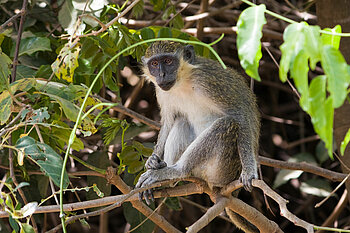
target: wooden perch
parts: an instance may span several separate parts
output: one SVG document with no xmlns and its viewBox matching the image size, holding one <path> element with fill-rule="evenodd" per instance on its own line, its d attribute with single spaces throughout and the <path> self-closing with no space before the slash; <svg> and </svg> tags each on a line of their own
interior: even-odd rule
<svg viewBox="0 0 350 233">
<path fill-rule="evenodd" d="M 162 216 L 155 212 L 142 202 L 138 201 L 138 193 L 150 188 L 165 186 L 176 181 L 183 180 L 193 182 L 187 184 L 171 188 L 165 188 L 154 192 L 155 198 L 165 197 L 184 196 L 195 194 L 205 193 L 209 195 L 211 199 L 215 204 L 199 219 L 192 225 L 188 228 L 188 232 L 192 233 L 197 232 L 206 226 L 226 208 L 242 216 L 258 228 L 261 233 L 279 233 L 283 232 L 276 223 L 270 220 L 257 210 L 239 199 L 231 196 L 231 192 L 242 187 L 242 184 L 238 181 L 234 181 L 229 184 L 219 192 L 210 189 L 205 182 L 197 178 L 180 179 L 160 182 L 147 187 L 132 190 L 129 186 L 128 187 L 116 172 L 116 169 L 109 167 L 105 176 L 108 182 L 116 186 L 124 195 L 103 198 L 91 201 L 87 201 L 78 203 L 66 204 L 64 206 L 65 211 L 75 211 L 79 209 L 85 209 L 98 206 L 110 205 L 103 209 L 71 217 L 73 219 L 68 219 L 67 223 L 77 219 L 89 216 L 94 216 L 118 207 L 125 201 L 130 201 L 133 206 L 166 232 L 177 233 L 181 232 L 172 225 Z M 306 229 L 308 233 L 314 233 L 313 225 L 305 221 L 298 218 L 287 209 L 287 201 L 274 191 L 262 180 L 253 180 L 252 185 L 257 188 L 261 189 L 265 194 L 277 202 L 280 208 L 280 214 L 296 225 Z M 39 207 L 35 213 L 54 212 L 59 211 L 59 205 L 55 206 L 49 206 Z M 6 212 L 0 211 L 0 218 L 9 216 Z M 55 232 L 59 230 L 61 226 L 57 226 L 49 232 Z"/>
</svg>

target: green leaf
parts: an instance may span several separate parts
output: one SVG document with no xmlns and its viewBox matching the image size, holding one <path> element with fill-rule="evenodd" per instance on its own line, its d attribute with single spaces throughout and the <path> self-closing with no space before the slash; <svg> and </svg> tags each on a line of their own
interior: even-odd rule
<svg viewBox="0 0 350 233">
<path fill-rule="evenodd" d="M 144 215 L 134 208 L 132 207 L 131 203 L 127 202 L 128 203 L 123 203 L 123 209 L 124 215 L 127 221 L 131 226 L 130 225 L 130 229 L 134 229 L 136 226 L 140 226 L 131 232 L 135 233 L 149 233 L 153 232 L 155 226 L 153 222 L 148 219 L 147 221 L 142 224 L 141 224 L 146 218 Z"/>
<path fill-rule="evenodd" d="M 340 51 L 331 46 L 327 45 L 322 48 L 322 58 L 321 63 L 327 78 L 328 85 L 327 88 L 330 93 L 330 95 L 333 99 L 333 107 L 335 108 L 340 107 L 343 103 L 347 95 L 347 90 L 349 86 L 350 82 L 350 74 L 348 73 L 348 69 L 347 64 L 345 60 Z"/>
<path fill-rule="evenodd" d="M 0 95 L 0 107 L 1 105 L 0 112 L 0 125 L 6 123 L 9 118 L 11 114 L 12 99 L 8 90 L 4 90 Z M 29 79 L 21 79 L 14 82 L 10 84 L 10 88 L 13 95 L 17 90 L 23 91 L 26 91 L 33 87 L 35 80 L 33 79 L 27 78 Z"/>
<path fill-rule="evenodd" d="M 340 36 L 336 36 L 322 33 L 324 34 L 321 35 L 322 44 L 325 45 L 330 45 L 336 49 L 339 49 L 340 41 L 341 37 Z M 326 28 L 322 30 L 330 32 L 335 33 L 341 33 L 342 31 L 341 26 L 339 25 L 337 25 L 333 28 Z"/>
<path fill-rule="evenodd" d="M 23 231 L 25 233 L 35 233 L 34 228 L 29 224 L 25 223 L 21 223 L 21 231 Z"/>
<path fill-rule="evenodd" d="M 133 141 L 133 147 L 137 150 L 144 156 L 148 157 L 152 155 L 153 151 L 153 149 L 151 148 L 145 147 L 142 143 L 135 141 Z"/>
<path fill-rule="evenodd" d="M 60 145 L 62 149 L 64 146 L 69 140 L 71 132 L 71 129 L 67 128 L 69 129 L 59 128 L 53 127 L 51 130 L 51 136 L 56 142 L 59 146 Z M 79 151 L 83 149 L 84 149 L 84 145 L 80 138 L 75 137 L 75 139 L 71 147 L 74 150 Z"/>
<path fill-rule="evenodd" d="M 310 101 L 310 109 L 308 113 L 310 114 L 313 125 L 316 132 L 325 143 L 326 148 L 328 149 L 328 153 L 330 157 L 332 157 L 333 147 L 333 123 L 334 109 L 332 105 L 333 101 L 329 96 L 326 100 L 326 76 L 322 75 L 324 76 L 319 76 L 315 78 L 311 81 L 309 89 Z"/>
<path fill-rule="evenodd" d="M 183 209 L 178 197 L 167 197 L 165 201 L 166 206 L 171 209 L 177 211 L 181 211 Z"/>
<path fill-rule="evenodd" d="M 237 33 L 237 43 L 238 53 L 240 60 L 241 65 L 249 76 L 255 79 L 260 81 L 260 77 L 258 73 L 259 60 L 262 58 L 261 48 L 262 28 L 265 23 L 266 25 L 266 20 L 264 15 L 266 8 L 265 4 L 261 4 L 261 5 L 248 8 L 242 12 L 238 20 L 237 25 L 238 26 Z"/>
<path fill-rule="evenodd" d="M 7 207 L 12 211 L 10 212 L 14 212 L 15 210 L 12 199 L 10 195 L 7 195 L 6 198 L 5 202 Z"/>
<path fill-rule="evenodd" d="M 312 26 L 306 25 L 303 30 L 305 35 L 305 49 L 310 59 L 310 67 L 313 71 L 316 67 L 316 64 L 321 60 L 320 47 L 321 42 L 320 33 L 320 27 L 318 26 Z"/>
<path fill-rule="evenodd" d="M 36 72 L 32 69 L 26 66 L 22 65 L 18 65 L 17 68 L 16 80 L 22 79 L 25 78 L 34 78 Z"/>
<path fill-rule="evenodd" d="M 174 28 L 181 29 L 184 27 L 184 22 L 182 16 L 179 14 L 177 15 L 171 20 L 169 24 L 170 24 L 170 26 Z"/>
<path fill-rule="evenodd" d="M 146 27 L 146 28 L 141 29 L 140 33 L 143 40 L 146 40 L 155 38 L 155 34 L 154 31 L 149 28 Z"/>
<path fill-rule="evenodd" d="M 59 96 L 47 93 L 42 93 L 57 101 L 58 104 L 62 107 L 63 111 L 68 119 L 74 122 L 76 121 L 77 116 L 79 112 L 79 108 L 73 103 L 72 102 L 60 97 Z"/>
<path fill-rule="evenodd" d="M 164 27 L 160 29 L 157 36 L 159 38 L 171 38 L 172 36 L 172 32 L 170 28 Z"/>
<path fill-rule="evenodd" d="M 40 166 L 41 170 L 45 172 L 45 175 L 50 177 L 57 186 L 60 186 L 60 179 L 63 162 L 61 156 L 56 153 L 51 147 L 44 143 L 39 142 L 28 136 L 26 136 L 19 139 L 16 144 L 16 148 L 21 149 L 23 148 L 26 155 L 31 157 Z M 67 189 L 69 182 L 67 172 L 65 172 L 64 178 L 64 182 L 63 187 Z"/>
<path fill-rule="evenodd" d="M 134 174 L 141 171 L 142 169 L 143 171 L 144 166 L 144 162 L 136 160 L 134 161 L 129 164 L 128 165 L 128 171 L 130 174 Z"/>
<path fill-rule="evenodd" d="M 304 51 L 300 51 L 298 55 L 296 56 L 291 68 L 291 76 L 293 79 L 297 88 L 301 95 L 301 97 L 299 101 L 300 105 L 304 111 L 308 111 L 309 109 L 309 98 L 308 77 L 308 73 L 309 69 L 308 64 L 308 58 L 305 52 Z"/>
<path fill-rule="evenodd" d="M 51 66 L 55 74 L 59 79 L 63 79 L 69 82 L 73 82 L 73 79 L 74 71 L 79 65 L 78 61 L 78 57 L 80 50 L 80 45 L 79 43 L 72 47 L 71 43 L 68 42 L 61 50 L 56 60 Z"/>
<path fill-rule="evenodd" d="M 134 17 L 137 18 L 138 18 L 142 16 L 144 11 L 144 1 L 142 0 L 140 2 L 135 5 L 132 9 L 132 15 L 136 16 Z"/>
<path fill-rule="evenodd" d="M 23 187 L 31 185 L 27 182 L 21 182 L 21 183 L 17 185 L 15 189 L 12 191 L 15 192 L 19 189 Z"/>
<path fill-rule="evenodd" d="M 0 104 L 1 108 L 0 109 L 0 125 L 2 125 L 6 123 L 9 118 L 11 114 L 12 99 L 8 91 L 4 91 L 1 95 L 0 93 Z"/>
<path fill-rule="evenodd" d="M 301 183 L 301 188 L 300 186 L 301 191 L 308 194 L 322 197 L 326 197 L 330 195 L 331 195 L 332 190 L 333 190 L 328 181 L 324 179 L 317 178 L 315 179 L 311 179 Z"/>
<path fill-rule="evenodd" d="M 122 151 L 119 156 L 120 159 L 122 160 L 123 164 L 128 165 L 135 161 L 139 161 L 140 157 L 139 153 L 131 146 L 126 146 Z"/>
<path fill-rule="evenodd" d="M 7 88 L 9 84 L 9 76 L 11 72 L 10 69 L 10 65 L 12 62 L 10 58 L 4 53 L 3 53 L 0 48 L 0 92 L 1 92 Z M 0 106 L 2 106 L 1 104 Z"/>
<path fill-rule="evenodd" d="M 25 54 L 30 55 L 38 51 L 51 51 L 50 40 L 49 38 L 45 37 L 29 37 L 21 40 L 19 51 L 19 56 L 21 56 Z M 13 54 L 14 52 L 14 47 L 13 49 Z"/>
<path fill-rule="evenodd" d="M 340 147 L 341 151 L 341 155 L 344 155 L 345 150 L 347 146 L 350 141 L 350 128 L 349 128 L 344 139 L 341 144 L 341 149 Z"/>
<path fill-rule="evenodd" d="M 321 164 L 328 160 L 329 158 L 327 149 L 325 147 L 325 143 L 323 141 L 319 141 L 319 142 L 316 147 L 315 154 L 320 164 Z"/>
<path fill-rule="evenodd" d="M 282 52 L 282 57 L 281 55 L 279 74 L 281 81 L 284 82 L 287 80 L 287 74 L 296 56 L 300 51 L 304 49 L 305 43 L 306 38 L 305 40 L 304 27 L 308 25 L 304 22 L 300 23 L 296 23 L 288 25 L 284 32 L 283 36 L 284 42 L 281 46 L 280 48 Z"/>
</svg>

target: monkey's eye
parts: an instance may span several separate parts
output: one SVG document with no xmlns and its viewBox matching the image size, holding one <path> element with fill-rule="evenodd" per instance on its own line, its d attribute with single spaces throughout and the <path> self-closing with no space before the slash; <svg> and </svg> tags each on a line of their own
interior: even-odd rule
<svg viewBox="0 0 350 233">
<path fill-rule="evenodd" d="M 157 63 L 159 62 L 155 60 L 151 62 L 151 66 L 156 67 L 157 67 L 159 63 Z"/>
<path fill-rule="evenodd" d="M 167 58 L 164 60 L 165 64 L 169 65 L 172 64 L 173 60 L 169 58 Z"/>
</svg>

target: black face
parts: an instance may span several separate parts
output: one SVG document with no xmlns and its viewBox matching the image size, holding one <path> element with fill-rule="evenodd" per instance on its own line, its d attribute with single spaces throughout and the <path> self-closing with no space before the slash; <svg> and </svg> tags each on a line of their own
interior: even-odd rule
<svg viewBox="0 0 350 233">
<path fill-rule="evenodd" d="M 179 60 L 175 55 L 171 54 L 164 54 L 160 55 L 157 55 L 152 57 L 147 61 L 147 65 L 151 75 L 155 77 L 156 77 L 156 81 L 158 85 L 162 90 L 167 91 L 171 89 L 175 83 L 176 82 L 177 72 L 179 65 Z"/>
</svg>

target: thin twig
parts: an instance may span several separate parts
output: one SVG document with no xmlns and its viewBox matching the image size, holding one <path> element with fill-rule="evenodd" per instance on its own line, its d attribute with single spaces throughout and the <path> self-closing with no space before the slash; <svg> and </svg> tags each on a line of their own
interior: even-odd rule
<svg viewBox="0 0 350 233">
<path fill-rule="evenodd" d="M 26 14 L 26 9 L 28 0 L 23 0 L 23 3 L 22 8 L 20 13 L 21 13 L 20 25 L 19 26 L 17 37 L 15 50 L 13 62 L 13 67 L 11 77 L 11 82 L 14 82 L 16 79 L 16 73 L 18 61 L 19 48 L 21 40 L 24 24 L 24 22 Z"/>
<path fill-rule="evenodd" d="M 4 27 L 5 27 L 13 21 L 15 20 L 20 16 L 21 16 L 22 11 L 21 10 L 18 14 L 14 15 L 6 21 L 0 26 L 0 33 Z"/>
<path fill-rule="evenodd" d="M 316 166 L 306 162 L 302 162 L 298 163 L 276 160 L 262 156 L 259 156 L 259 161 L 261 165 L 269 166 L 271 167 L 287 169 L 292 170 L 300 170 L 306 172 L 307 172 L 321 176 L 326 178 L 332 181 L 341 181 L 348 175 L 346 174 L 336 172 Z"/>
</svg>

